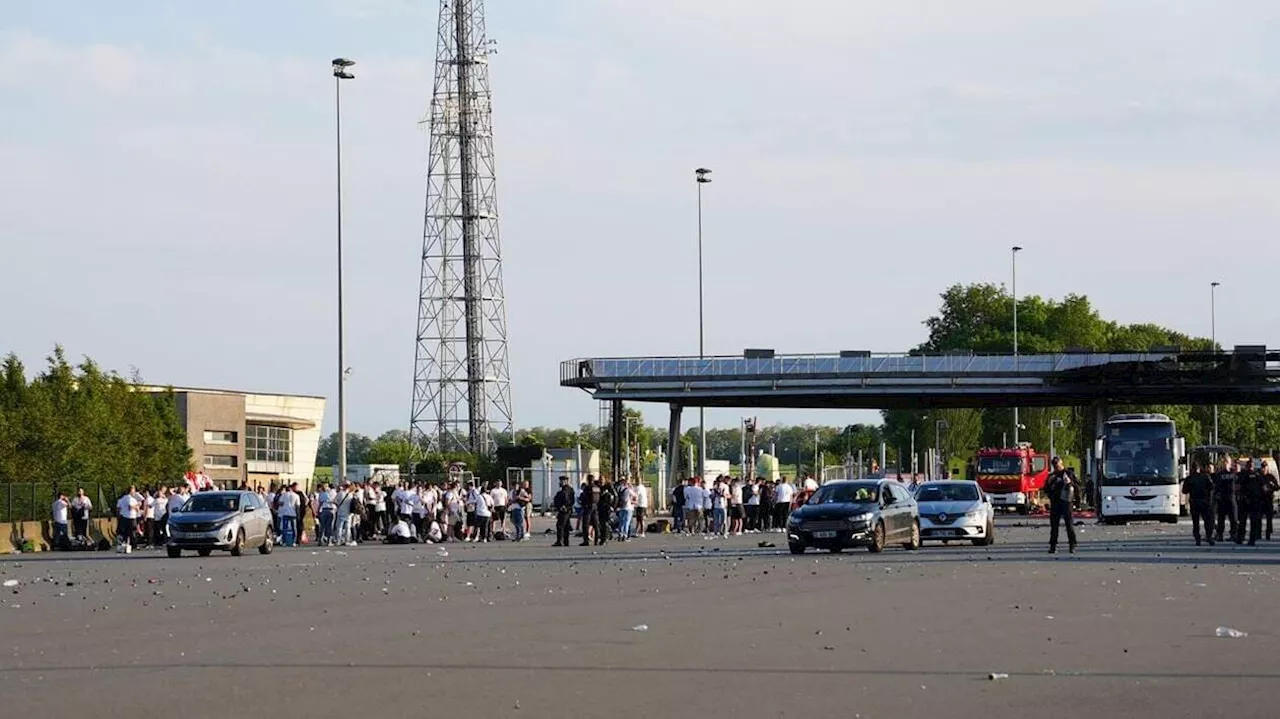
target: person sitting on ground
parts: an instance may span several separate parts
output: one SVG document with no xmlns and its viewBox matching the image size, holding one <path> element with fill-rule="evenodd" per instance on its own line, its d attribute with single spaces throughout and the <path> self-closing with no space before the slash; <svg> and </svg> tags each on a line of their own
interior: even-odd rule
<svg viewBox="0 0 1280 719">
<path fill-rule="evenodd" d="M 392 527 L 388 533 L 384 542 L 388 544 L 409 544 L 417 542 L 417 538 L 412 535 L 412 531 L 408 522 L 403 519 L 399 519 Z"/>
<path fill-rule="evenodd" d="M 433 544 L 442 542 L 444 539 L 443 531 L 439 522 L 432 520 L 430 523 L 426 533 L 426 539 L 427 543 Z"/>
</svg>

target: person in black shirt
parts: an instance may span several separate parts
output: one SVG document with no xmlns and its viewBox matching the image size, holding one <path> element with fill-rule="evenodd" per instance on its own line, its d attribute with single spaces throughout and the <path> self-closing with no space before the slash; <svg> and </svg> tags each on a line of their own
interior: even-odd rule
<svg viewBox="0 0 1280 719">
<path fill-rule="evenodd" d="M 1182 491 L 1189 495 L 1191 520 L 1193 529 L 1193 535 L 1196 545 L 1200 546 L 1202 541 L 1201 532 L 1201 526 L 1203 522 L 1206 538 L 1211 546 L 1215 544 L 1214 536 L 1213 497 L 1213 479 L 1205 470 L 1200 462 L 1194 462 L 1192 466 L 1192 472 L 1183 482 Z"/>
<path fill-rule="evenodd" d="M 1049 553 L 1056 553 L 1060 521 L 1064 523 L 1069 544 L 1069 551 L 1074 554 L 1076 550 L 1077 542 L 1071 511 L 1073 498 L 1079 488 L 1074 473 L 1064 468 L 1063 460 L 1055 456 L 1052 461 L 1053 471 L 1044 486 L 1044 492 L 1050 500 L 1050 540 Z"/>
<path fill-rule="evenodd" d="M 552 546 L 561 547 L 569 547 L 573 515 L 574 503 L 574 493 L 568 476 L 560 476 L 560 491 L 554 496 L 553 504 L 556 514 L 556 543 Z"/>
<path fill-rule="evenodd" d="M 1257 541 L 1261 536 L 1262 505 L 1263 501 L 1263 476 L 1256 472 L 1253 466 L 1253 459 L 1248 459 L 1239 475 L 1239 495 L 1241 502 L 1241 514 L 1239 531 L 1235 542 L 1239 544 L 1244 541 L 1246 520 L 1248 525 L 1248 546 L 1255 546 Z"/>
<path fill-rule="evenodd" d="M 591 541 L 594 535 L 598 519 L 597 510 L 600 494 L 600 488 L 592 475 L 588 475 L 587 480 L 583 485 L 579 497 L 579 504 L 581 508 L 581 535 L 582 541 L 580 546 L 591 546 Z"/>
<path fill-rule="evenodd" d="M 1238 478 L 1234 471 L 1234 464 L 1230 457 L 1224 457 L 1222 461 L 1222 468 L 1214 476 L 1214 501 L 1216 505 L 1216 541 L 1223 541 L 1225 536 L 1230 537 L 1233 541 L 1237 533 L 1238 516 L 1237 511 L 1237 486 Z M 1226 534 L 1226 527 L 1228 519 L 1230 523 L 1230 533 Z"/>
</svg>

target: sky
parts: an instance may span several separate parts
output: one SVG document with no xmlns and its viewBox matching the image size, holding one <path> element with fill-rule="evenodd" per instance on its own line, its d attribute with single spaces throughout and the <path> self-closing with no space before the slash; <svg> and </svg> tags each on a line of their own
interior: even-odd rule
<svg viewBox="0 0 1280 719">
<path fill-rule="evenodd" d="M 1218 279 L 1217 336 L 1222 343 L 1279 345 L 1278 260 L 1280 125 L 1280 4 L 1263 0 L 1084 0 L 1027 3 L 1023 0 L 487 0 L 488 32 L 499 48 L 490 65 L 514 408 L 518 425 L 574 426 L 599 419 L 589 395 L 558 387 L 558 362 L 576 357 L 697 354 L 696 166 L 715 170 L 704 195 L 707 351 L 717 355 L 766 346 L 782 353 L 906 350 L 926 339 L 923 323 L 952 283 L 1009 281 L 1009 247 L 1019 244 L 1018 291 L 1052 297 L 1081 292 L 1110 320 L 1160 323 L 1202 337 L 1210 332 L 1209 282 Z M 407 425 L 412 377 L 427 140 L 437 4 L 434 0 L 225 0 L 218 2 L 52 0 L 7 6 L 0 38 L 0 351 L 14 351 L 35 370 L 54 346 L 155 383 L 336 397 L 335 194 L 331 57 L 353 57 L 357 79 L 343 87 L 344 205 L 349 428 L 369 435 Z M 757 412 L 762 422 L 848 423 L 875 417 L 870 412 Z M 708 411 L 709 425 L 735 426 L 742 411 Z M 649 421 L 664 425 L 666 408 L 649 406 Z M 337 427 L 333 400 L 324 427 Z"/>
</svg>

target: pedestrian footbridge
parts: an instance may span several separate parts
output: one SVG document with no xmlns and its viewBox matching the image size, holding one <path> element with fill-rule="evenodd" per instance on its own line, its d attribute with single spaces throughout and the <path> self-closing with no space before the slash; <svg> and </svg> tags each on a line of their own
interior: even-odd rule
<svg viewBox="0 0 1280 719">
<path fill-rule="evenodd" d="M 738 357 L 652 357 L 577 359 L 561 363 L 561 385 L 585 390 L 598 400 L 656 402 L 696 407 L 883 409 L 1162 403 L 1181 404 L 1280 404 L 1280 354 L 1259 346 L 1241 346 L 1230 352 L 1182 352 L 1178 350 L 1122 353 L 1067 352 L 1054 354 L 1010 355 L 842 352 L 837 354 L 779 355 L 770 350 L 748 350 Z"/>
</svg>

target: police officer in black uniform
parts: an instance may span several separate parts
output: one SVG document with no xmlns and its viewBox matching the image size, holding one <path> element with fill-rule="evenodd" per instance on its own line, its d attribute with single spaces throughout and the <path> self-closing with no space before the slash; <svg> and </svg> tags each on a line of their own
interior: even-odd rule
<svg viewBox="0 0 1280 719">
<path fill-rule="evenodd" d="M 575 496 L 568 476 L 560 476 L 560 488 L 554 498 L 553 503 L 556 514 L 556 543 L 552 546 L 561 547 L 568 547 L 570 542 Z"/>
<path fill-rule="evenodd" d="M 1248 546 L 1255 546 L 1257 541 L 1261 536 L 1262 505 L 1263 501 L 1263 477 L 1255 470 L 1252 459 L 1247 459 L 1239 475 L 1238 480 L 1241 516 L 1239 532 L 1235 543 L 1240 544 L 1244 541 L 1246 517 L 1248 522 Z"/>
<path fill-rule="evenodd" d="M 597 523 L 595 543 L 597 546 L 604 545 L 612 536 L 612 525 L 613 511 L 617 502 L 617 494 L 611 482 L 607 482 L 602 480 L 598 487 L 599 491 L 596 508 L 597 516 Z"/>
<path fill-rule="evenodd" d="M 1204 524 L 1204 533 L 1211 547 L 1215 544 L 1214 536 L 1213 495 L 1213 479 L 1204 469 L 1203 465 L 1198 461 L 1193 463 L 1191 474 L 1184 480 L 1182 491 L 1189 495 L 1191 521 L 1196 545 L 1200 547 L 1202 540 L 1200 525 Z"/>
<path fill-rule="evenodd" d="M 588 475 L 587 481 L 583 486 L 579 496 L 579 504 L 581 508 L 581 535 L 582 541 L 580 546 L 590 546 L 592 537 L 598 524 L 597 507 L 599 502 L 600 488 L 593 475 Z"/>
<path fill-rule="evenodd" d="M 1264 475 L 1263 492 L 1263 505 L 1262 509 L 1264 520 L 1265 538 L 1270 542 L 1272 535 L 1272 526 L 1275 513 L 1275 493 L 1280 490 L 1280 479 L 1276 473 L 1280 471 L 1280 450 L 1272 450 L 1272 472 Z"/>
<path fill-rule="evenodd" d="M 1052 460 L 1053 470 L 1045 484 L 1043 490 L 1050 500 L 1050 540 L 1049 553 L 1056 553 L 1060 520 L 1065 524 L 1070 553 L 1075 554 L 1077 543 L 1071 510 L 1074 495 L 1080 490 L 1073 472 L 1064 468 L 1063 460 L 1056 456 Z"/>
<path fill-rule="evenodd" d="M 1224 541 L 1224 536 L 1229 537 L 1233 542 L 1238 531 L 1237 494 L 1237 487 L 1238 477 L 1234 469 L 1235 465 L 1230 457 L 1224 456 L 1222 460 L 1222 466 L 1214 476 L 1214 500 L 1216 507 L 1216 541 Z M 1230 534 L 1225 532 L 1228 519 L 1230 523 Z"/>
</svg>

